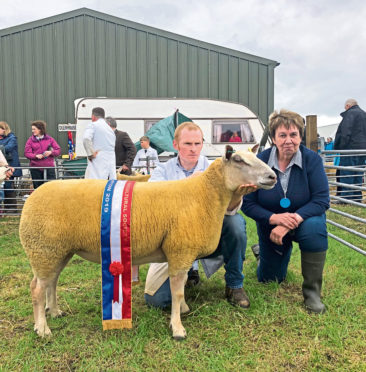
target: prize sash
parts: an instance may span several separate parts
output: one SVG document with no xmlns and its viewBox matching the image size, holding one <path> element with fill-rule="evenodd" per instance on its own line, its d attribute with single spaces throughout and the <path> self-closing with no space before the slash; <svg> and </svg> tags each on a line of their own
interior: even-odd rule
<svg viewBox="0 0 366 372">
<path fill-rule="evenodd" d="M 135 182 L 129 181 L 123 181 L 109 180 L 105 187 L 103 198 L 101 216 L 101 251 L 102 273 L 102 310 L 103 330 L 127 328 L 132 328 L 131 271 L 130 224 L 131 219 L 130 217 L 132 198 L 132 193 Z"/>
</svg>

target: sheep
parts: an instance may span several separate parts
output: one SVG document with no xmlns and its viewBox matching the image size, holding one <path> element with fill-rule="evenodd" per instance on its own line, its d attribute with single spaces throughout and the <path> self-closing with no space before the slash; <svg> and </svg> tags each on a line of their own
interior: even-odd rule
<svg viewBox="0 0 366 372">
<path fill-rule="evenodd" d="M 120 174 L 118 171 L 117 174 L 117 180 L 121 180 L 141 182 L 147 182 L 151 176 L 152 175 L 146 174 L 148 175 L 140 174 L 130 175 Z"/>
<path fill-rule="evenodd" d="M 239 151 L 232 155 L 229 149 L 223 157 L 215 160 L 206 171 L 195 177 L 177 181 L 150 182 L 139 182 L 135 184 L 132 200 L 131 223 L 131 245 L 132 265 L 139 265 L 152 262 L 168 262 L 172 297 L 171 324 L 174 339 L 182 339 L 187 335 L 181 321 L 180 314 L 190 310 L 184 299 L 184 287 L 188 272 L 194 260 L 210 255 L 217 248 L 224 216 L 234 191 L 242 184 L 255 184 L 258 188 L 271 189 L 276 182 L 276 174 L 252 153 Z M 53 318 L 63 313 L 58 307 L 56 297 L 56 288 L 59 275 L 74 254 L 100 264 L 100 229 L 102 196 L 107 180 L 73 180 L 53 181 L 45 184 L 33 192 L 24 205 L 19 228 L 21 242 L 30 262 L 34 275 L 30 285 L 35 321 L 34 329 L 40 337 L 51 334 L 45 315 L 45 308 Z"/>
</svg>

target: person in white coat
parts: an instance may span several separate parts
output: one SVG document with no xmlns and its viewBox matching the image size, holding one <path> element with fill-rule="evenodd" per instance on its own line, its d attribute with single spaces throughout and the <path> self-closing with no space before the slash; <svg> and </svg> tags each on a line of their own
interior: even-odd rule
<svg viewBox="0 0 366 372">
<path fill-rule="evenodd" d="M 149 162 L 149 167 L 153 167 L 153 168 L 159 164 L 158 154 L 156 150 L 151 147 L 150 146 L 150 140 L 148 136 L 144 136 L 140 138 L 140 142 L 141 148 L 137 153 L 136 155 L 132 166 L 135 167 L 143 167 L 138 169 L 137 169 L 140 173 L 147 174 L 151 173 L 150 168 L 148 171 L 147 166 L 147 161 L 141 159 L 146 159 L 148 156 L 151 160 Z"/>
<path fill-rule="evenodd" d="M 92 116 L 91 121 L 85 130 L 83 137 L 83 144 L 87 154 L 88 159 L 88 163 L 85 175 L 85 178 L 92 179 L 116 179 L 115 143 L 116 139 L 114 132 L 104 119 L 105 115 L 104 108 L 97 107 L 92 109 Z"/>
</svg>

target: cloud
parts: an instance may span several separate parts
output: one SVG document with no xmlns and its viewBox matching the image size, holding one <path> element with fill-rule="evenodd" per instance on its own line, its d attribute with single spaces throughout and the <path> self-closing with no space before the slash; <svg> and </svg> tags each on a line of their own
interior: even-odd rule
<svg viewBox="0 0 366 372">
<path fill-rule="evenodd" d="M 61 2 L 38 0 L 27 2 L 16 0 L 1 0 L 0 24 L 4 27 L 8 27 L 83 7 L 89 8 L 123 18 L 194 38 L 278 61 L 280 65 L 275 70 L 275 108 L 285 107 L 303 114 L 317 114 L 323 117 L 337 118 L 346 99 L 352 97 L 357 99 L 362 107 L 366 108 L 364 62 L 366 58 L 366 28 L 363 23 L 366 18 L 366 2 L 359 0 L 350 0 L 346 2 L 339 0 L 308 1 L 294 0 L 261 1 L 253 0 L 202 0 L 198 1 L 140 0 L 106 0 L 102 1 L 74 0 L 65 0 Z"/>
</svg>

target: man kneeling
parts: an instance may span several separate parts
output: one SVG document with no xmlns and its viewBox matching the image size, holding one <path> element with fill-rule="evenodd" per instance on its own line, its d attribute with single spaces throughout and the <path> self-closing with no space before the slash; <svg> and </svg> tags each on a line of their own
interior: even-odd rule
<svg viewBox="0 0 366 372">
<path fill-rule="evenodd" d="M 215 252 L 201 261 L 205 273 L 208 278 L 216 272 L 225 263 L 226 298 L 231 304 L 246 308 L 250 306 L 249 299 L 243 288 L 244 276 L 242 272 L 247 240 L 246 233 L 246 226 L 244 218 L 236 212 L 241 208 L 243 195 L 255 189 L 249 185 L 241 185 L 234 194 L 224 219 L 219 244 Z M 177 127 L 174 135 L 173 146 L 178 152 L 178 156 L 165 163 L 160 163 L 152 174 L 149 182 L 168 180 L 177 180 L 192 177 L 204 171 L 209 166 L 208 159 L 201 155 L 203 144 L 203 133 L 199 126 L 191 122 L 185 122 Z M 147 304 L 155 307 L 164 308 L 171 305 L 171 295 L 168 271 L 168 263 L 152 263 L 149 268 L 146 281 L 145 292 L 145 299 Z M 198 282 L 198 262 L 196 261 L 189 273 L 189 278 L 194 282 Z"/>
</svg>

